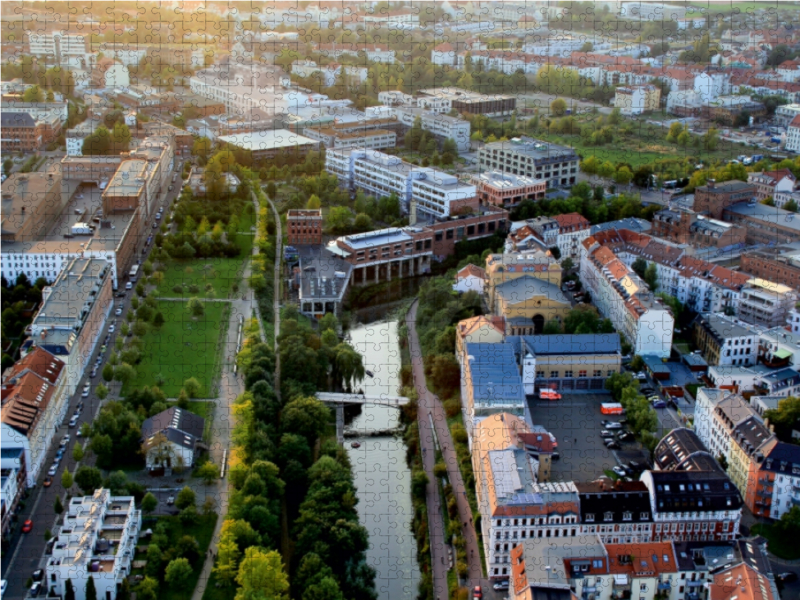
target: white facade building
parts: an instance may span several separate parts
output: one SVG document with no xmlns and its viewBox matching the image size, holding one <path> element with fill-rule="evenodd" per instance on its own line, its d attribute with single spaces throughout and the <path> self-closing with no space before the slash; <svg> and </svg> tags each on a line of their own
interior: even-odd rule
<svg viewBox="0 0 800 600">
<path fill-rule="evenodd" d="M 90 496 L 72 498 L 66 508 L 64 523 L 57 532 L 54 540 L 52 554 L 47 559 L 45 573 L 47 589 L 55 589 L 55 594 L 63 597 L 66 592 L 66 580 L 71 580 L 76 600 L 86 600 L 86 587 L 89 577 L 93 578 L 98 598 L 109 599 L 117 598 L 117 587 L 130 573 L 142 522 L 141 511 L 136 509 L 135 500 L 132 496 L 112 497 L 109 489 L 98 489 Z"/>
<path fill-rule="evenodd" d="M 800 113 L 790 121 L 787 131 L 787 135 L 785 148 L 787 151 L 800 152 Z"/>
<path fill-rule="evenodd" d="M 706 104 L 716 100 L 720 96 L 725 96 L 731 93 L 730 75 L 722 73 L 708 73 L 704 72 L 695 76 L 694 80 L 693 89 L 700 96 L 702 104 Z"/>
<path fill-rule="evenodd" d="M 377 151 L 352 149 L 350 150 L 331 150 L 326 153 L 326 170 L 337 175 L 342 182 L 353 188 L 361 188 L 379 197 L 397 194 L 405 212 L 409 212 L 414 201 L 419 216 L 427 215 L 437 218 L 451 217 L 450 202 L 476 197 L 476 189 L 474 185 L 463 184 L 454 176 L 434 168 L 420 167 L 403 162 L 399 157 L 391 156 Z"/>
<path fill-rule="evenodd" d="M 643 281 L 607 248 L 598 245 L 593 238 L 589 237 L 582 243 L 586 251 L 581 258 L 580 269 L 581 279 L 585 288 L 591 292 L 592 298 L 601 314 L 611 320 L 617 330 L 625 336 L 632 345 L 634 353 L 640 355 L 652 355 L 664 358 L 669 357 L 674 326 L 674 319 L 670 313 L 654 296 Z"/>
<path fill-rule="evenodd" d="M 470 148 L 470 141 L 471 127 L 468 121 L 458 118 L 432 112 L 417 108 L 403 107 L 396 107 L 390 112 L 397 117 L 398 121 L 412 128 L 417 116 L 421 119 L 422 127 L 432 133 L 439 138 L 450 138 L 454 140 L 459 152 L 468 152 Z"/>
</svg>

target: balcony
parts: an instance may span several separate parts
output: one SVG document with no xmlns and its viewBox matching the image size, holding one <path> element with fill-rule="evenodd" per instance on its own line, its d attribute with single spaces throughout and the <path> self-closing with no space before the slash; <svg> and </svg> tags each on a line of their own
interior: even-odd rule
<svg viewBox="0 0 800 600">
<path fill-rule="evenodd" d="M 668 592 L 671 591 L 672 587 L 672 582 L 670 581 L 660 581 L 657 585 L 657 590 L 660 591 L 664 591 Z"/>
</svg>

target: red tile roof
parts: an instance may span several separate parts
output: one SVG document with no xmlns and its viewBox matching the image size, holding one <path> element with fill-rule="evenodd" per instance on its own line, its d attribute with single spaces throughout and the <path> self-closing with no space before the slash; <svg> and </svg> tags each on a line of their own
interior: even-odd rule
<svg viewBox="0 0 800 600">
<path fill-rule="evenodd" d="M 9 368 L 4 379 L 3 383 L 7 384 L 11 378 L 18 377 L 28 371 L 35 373 L 42 378 L 48 381 L 51 385 L 55 385 L 65 365 L 63 361 L 45 350 L 37 346 L 30 352 Z"/>
<path fill-rule="evenodd" d="M 458 272 L 456 278 L 457 280 L 472 276 L 480 278 L 485 280 L 486 274 L 484 269 L 473 264 L 468 264 Z"/>
<path fill-rule="evenodd" d="M 609 572 L 613 574 L 629 574 L 633 578 L 650 577 L 665 573 L 675 573 L 679 570 L 672 542 L 651 542 L 649 543 L 606 544 L 606 548 L 609 558 Z"/>
<path fill-rule="evenodd" d="M 583 216 L 578 213 L 570 213 L 566 214 L 562 214 L 551 217 L 556 221 L 557 221 L 561 230 L 568 229 L 572 230 L 581 229 L 585 229 L 590 226 L 590 222 Z"/>
</svg>

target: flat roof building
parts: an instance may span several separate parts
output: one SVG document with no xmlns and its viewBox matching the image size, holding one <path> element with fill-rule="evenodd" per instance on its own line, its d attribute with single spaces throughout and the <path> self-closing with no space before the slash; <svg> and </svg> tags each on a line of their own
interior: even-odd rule
<svg viewBox="0 0 800 600">
<path fill-rule="evenodd" d="M 547 181 L 547 187 L 554 188 L 572 186 L 577 182 L 579 157 L 574 149 L 567 147 L 526 137 L 520 137 L 508 141 L 488 143 L 478 151 L 479 169 L 486 171 L 498 171 L 535 179 L 543 179 Z"/>
<path fill-rule="evenodd" d="M 51 554 L 46 558 L 45 581 L 48 589 L 53 589 L 57 595 L 64 597 L 67 579 L 71 580 L 76 600 L 86 600 L 86 587 L 88 579 L 92 577 L 99 598 L 116 598 L 118 587 L 130 573 L 142 522 L 141 510 L 136 509 L 134 496 L 112 496 L 110 489 L 95 490 L 94 495 L 72 498 L 67 505 L 64 522 L 55 533 Z"/>
<path fill-rule="evenodd" d="M 433 97 L 448 100 L 452 108 L 461 113 L 466 113 L 471 115 L 480 114 L 488 116 L 503 116 L 512 114 L 516 107 L 516 96 L 500 94 L 485 94 L 458 88 L 444 87 L 442 88 L 431 88 L 419 90 L 420 95 Z"/>
<path fill-rule="evenodd" d="M 506 208 L 513 208 L 523 201 L 528 200 L 539 200 L 544 199 L 547 186 L 547 181 L 543 179 L 538 179 L 496 171 L 490 171 L 481 174 L 472 176 L 472 182 L 476 185 L 478 196 L 482 201 Z"/>
<path fill-rule="evenodd" d="M 352 189 L 361 188 L 379 197 L 395 194 L 399 197 L 404 212 L 411 214 L 412 223 L 418 220 L 452 217 L 463 202 L 476 199 L 476 189 L 474 185 L 461 183 L 457 177 L 431 167 L 418 167 L 405 162 L 398 157 L 389 155 L 373 150 L 352 150 L 331 150 L 326 153 L 326 170 L 337 175 L 342 183 Z"/>
<path fill-rule="evenodd" d="M 219 141 L 251 152 L 254 160 L 260 160 L 273 158 L 278 155 L 290 152 L 295 152 L 304 155 L 309 151 L 318 149 L 320 144 L 318 141 L 285 129 L 278 129 L 274 130 L 264 130 L 218 137 Z"/>
</svg>

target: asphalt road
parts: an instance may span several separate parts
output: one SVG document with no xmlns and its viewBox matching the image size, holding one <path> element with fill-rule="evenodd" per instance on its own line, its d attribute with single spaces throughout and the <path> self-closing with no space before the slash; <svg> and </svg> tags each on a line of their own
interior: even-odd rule
<svg viewBox="0 0 800 600">
<path fill-rule="evenodd" d="M 54 508 L 56 494 L 64 500 L 65 491 L 61 484 L 61 477 L 65 468 L 74 473 L 77 464 L 72 458 L 72 450 L 77 440 L 84 441 L 76 436 L 83 424 L 92 422 L 99 410 L 101 402 L 94 392 L 97 386 L 103 381 L 100 375 L 104 363 L 112 350 L 123 317 L 114 317 L 114 310 L 121 301 L 124 305 L 123 316 L 130 308 L 131 290 L 124 299 L 115 297 L 110 315 L 74 394 L 70 399 L 64 422 L 57 430 L 35 487 L 30 490 L 24 508 L 17 515 L 9 548 L 2 556 L 2 578 L 8 580 L 8 588 L 3 597 L 10 600 L 23 599 L 26 594 L 25 583 L 32 572 L 42 566 L 45 547 L 45 530 L 54 530 L 56 519 Z M 72 436 L 50 487 L 43 487 L 43 482 L 59 448 L 59 442 L 67 432 Z M 94 379 L 89 377 L 111 323 L 117 320 L 116 331 L 110 335 L 107 351 Z M 84 406 L 76 427 L 70 428 L 67 424 L 82 399 Z M 152 245 L 142 254 L 146 236 L 137 243 L 136 254 L 144 262 L 152 249 Z M 160 205 L 167 207 L 179 193 L 180 185 L 171 192 L 167 192 Z M 29 519 L 34 522 L 32 533 L 21 534 L 22 522 Z M 82 389 L 87 382 L 91 384 L 91 392 L 88 398 L 81 399 Z M 121 273 L 118 283 L 120 291 L 124 289 L 124 277 Z M 93 464 L 93 457 L 89 454 L 81 464 Z M 150 235 L 152 221 L 148 221 L 144 230 Z M 99 193 L 98 188 L 90 188 L 92 193 Z M 77 486 L 73 486 L 73 493 L 77 493 Z"/>
</svg>

